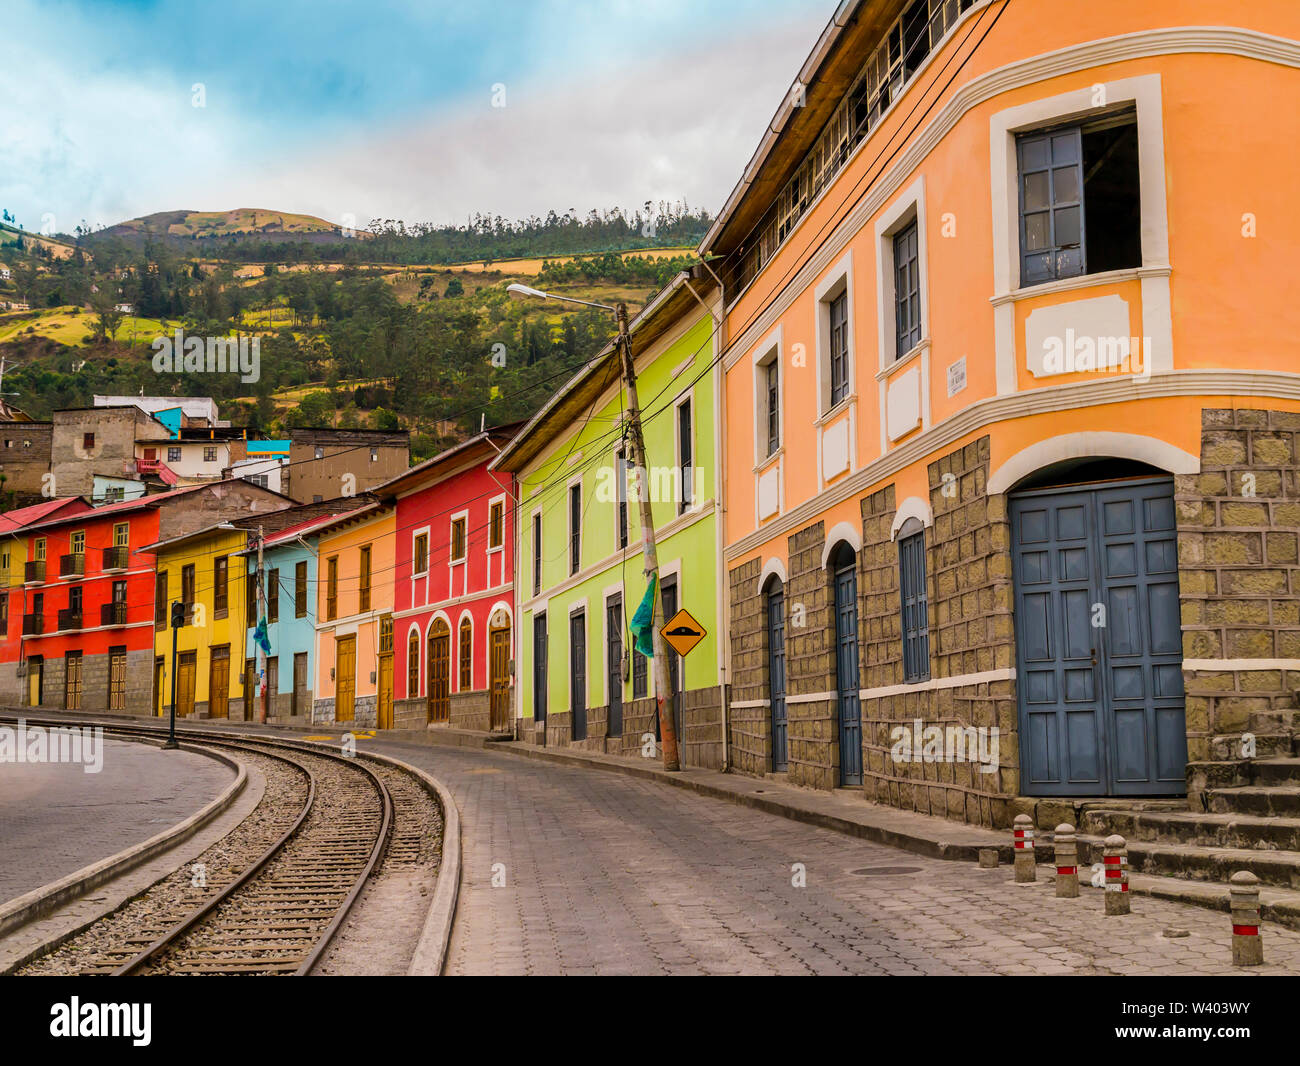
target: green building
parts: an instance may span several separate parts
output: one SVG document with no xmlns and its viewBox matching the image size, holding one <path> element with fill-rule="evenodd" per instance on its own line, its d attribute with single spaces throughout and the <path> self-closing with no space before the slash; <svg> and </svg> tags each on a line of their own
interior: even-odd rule
<svg viewBox="0 0 1300 1066">
<path fill-rule="evenodd" d="M 723 767 L 725 626 L 717 624 L 723 608 L 717 528 L 719 451 L 717 286 L 708 270 L 698 267 L 675 277 L 630 324 L 648 462 L 645 474 L 631 468 L 626 393 L 617 349 L 612 343 L 570 380 L 521 431 L 494 462 L 494 468 L 515 473 L 519 484 L 515 586 L 518 610 L 516 710 L 523 738 L 540 744 L 569 745 L 619 755 L 658 754 L 647 738 L 658 736 L 653 664 L 634 649 L 629 624 L 646 591 L 638 492 L 642 486 L 651 498 L 666 619 L 684 607 L 707 634 L 686 656 L 670 655 L 677 734 L 684 766 Z"/>
</svg>

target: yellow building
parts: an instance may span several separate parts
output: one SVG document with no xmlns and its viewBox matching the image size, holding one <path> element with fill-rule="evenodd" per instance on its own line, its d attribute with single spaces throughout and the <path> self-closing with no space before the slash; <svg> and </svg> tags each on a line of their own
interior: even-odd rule
<svg viewBox="0 0 1300 1066">
<path fill-rule="evenodd" d="M 167 715 L 171 706 L 173 674 L 170 606 L 177 601 L 190 605 L 188 619 L 177 635 L 177 657 L 175 667 L 177 717 L 247 719 L 244 654 L 248 626 L 255 624 L 256 602 L 250 608 L 244 550 L 249 546 L 249 532 L 224 523 L 145 547 L 156 557 L 155 614 L 155 647 L 153 705 L 156 715 Z"/>
</svg>

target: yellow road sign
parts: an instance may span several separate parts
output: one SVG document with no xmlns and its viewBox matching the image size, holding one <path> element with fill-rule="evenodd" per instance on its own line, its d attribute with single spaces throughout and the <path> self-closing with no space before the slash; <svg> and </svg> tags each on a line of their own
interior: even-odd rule
<svg viewBox="0 0 1300 1066">
<path fill-rule="evenodd" d="M 661 634 L 669 645 L 680 655 L 685 656 L 707 635 L 702 625 L 685 609 L 680 609 L 661 629 Z"/>
</svg>

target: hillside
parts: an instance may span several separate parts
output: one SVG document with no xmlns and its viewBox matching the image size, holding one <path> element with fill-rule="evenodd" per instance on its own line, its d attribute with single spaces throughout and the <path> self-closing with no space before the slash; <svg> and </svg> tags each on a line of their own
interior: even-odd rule
<svg viewBox="0 0 1300 1066">
<path fill-rule="evenodd" d="M 225 211 L 176 210 L 159 212 L 125 221 L 91 234 L 89 240 L 93 243 L 117 238 L 130 247 L 140 247 L 149 238 L 164 240 L 175 246 L 220 239 L 249 239 L 276 243 L 286 239 L 334 241 L 343 238 L 340 228 L 315 216 L 255 208 L 239 208 Z M 368 233 L 357 231 L 356 237 L 369 237 Z"/>
</svg>

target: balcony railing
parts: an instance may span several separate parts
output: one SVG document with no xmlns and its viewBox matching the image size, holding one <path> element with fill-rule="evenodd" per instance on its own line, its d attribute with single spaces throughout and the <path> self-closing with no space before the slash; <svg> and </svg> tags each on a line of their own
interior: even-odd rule
<svg viewBox="0 0 1300 1066">
<path fill-rule="evenodd" d="M 85 553 L 73 553 L 75 554 L 61 555 L 59 569 L 61 577 L 85 575 Z"/>
<path fill-rule="evenodd" d="M 25 563 L 24 570 L 24 583 L 44 582 L 46 574 L 46 560 L 33 560 Z"/>
<path fill-rule="evenodd" d="M 113 570 L 126 569 L 129 564 L 129 548 L 125 546 L 116 546 L 103 549 L 102 566 L 104 570 Z"/>
<path fill-rule="evenodd" d="M 161 460 L 137 458 L 135 464 L 137 472 L 143 474 L 152 473 L 156 473 L 162 468 L 163 464 Z"/>
<path fill-rule="evenodd" d="M 82 611 L 78 609 L 65 609 L 57 612 L 57 627 L 59 631 L 78 630 L 82 628 Z"/>
<path fill-rule="evenodd" d="M 23 620 L 22 631 L 24 636 L 40 635 L 44 629 L 44 614 L 23 614 Z"/>
<path fill-rule="evenodd" d="M 120 626 L 126 624 L 127 616 L 127 604 L 123 602 L 110 602 L 101 605 L 101 618 L 100 625 L 105 626 Z"/>
</svg>

